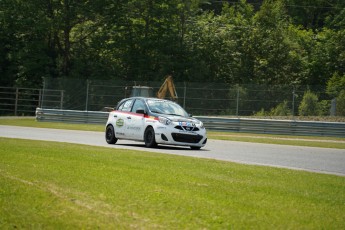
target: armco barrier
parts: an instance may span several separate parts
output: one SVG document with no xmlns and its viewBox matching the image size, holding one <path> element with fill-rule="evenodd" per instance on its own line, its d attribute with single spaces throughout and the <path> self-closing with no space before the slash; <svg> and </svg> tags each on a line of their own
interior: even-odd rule
<svg viewBox="0 0 345 230">
<path fill-rule="evenodd" d="M 210 130 L 224 131 L 229 132 L 253 133 L 262 134 L 274 134 L 304 136 L 326 136 L 341 137 L 345 137 L 345 122 L 329 122 L 307 121 L 285 120 L 261 119 L 235 118 L 204 117 L 196 117 L 200 120 L 204 122 L 206 128 Z"/>
<path fill-rule="evenodd" d="M 260 119 L 236 118 L 228 118 L 212 117 L 196 116 L 196 118 L 202 121 L 208 130 L 230 132 L 252 133 L 265 134 L 297 135 L 314 136 L 322 136 L 345 137 L 345 122 L 328 122 L 306 121 L 284 120 Z M 77 123 L 105 124 L 108 116 L 108 112 L 92 111 L 63 110 L 53 109 L 48 109 L 36 108 L 36 117 L 37 121 L 47 121 L 56 122 Z"/>
<path fill-rule="evenodd" d="M 91 111 L 87 111 L 69 110 L 47 109 L 36 108 L 36 120 L 39 121 L 57 122 L 74 123 L 80 123 L 101 124 L 105 124 L 107 120 L 109 112 Z"/>
</svg>

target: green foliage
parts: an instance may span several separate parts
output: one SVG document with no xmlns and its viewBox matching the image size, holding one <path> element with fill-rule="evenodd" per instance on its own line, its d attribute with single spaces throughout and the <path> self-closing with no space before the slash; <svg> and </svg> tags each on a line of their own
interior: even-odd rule
<svg viewBox="0 0 345 230">
<path fill-rule="evenodd" d="M 263 108 L 259 111 L 255 113 L 254 112 L 254 116 L 290 116 L 291 114 L 291 109 L 290 109 L 288 104 L 289 102 L 285 100 L 285 101 L 279 104 L 275 107 L 273 108 L 269 111 L 265 111 L 265 109 Z"/>
<path fill-rule="evenodd" d="M 319 114 L 317 115 L 322 116 L 329 116 L 330 114 L 331 105 L 331 101 L 329 100 L 323 100 L 318 103 L 319 110 Z"/>
<path fill-rule="evenodd" d="M 113 1 L 109 0 L 77 1 L 1 0 L 0 5 L 0 44 L 0 85 L 11 86 L 41 87 L 43 77 L 113 80 L 117 79 L 126 80 L 161 81 L 167 73 L 173 73 L 175 81 L 203 81 L 233 84 L 286 84 L 325 85 L 335 72 L 342 77 L 345 73 L 343 65 L 345 55 L 344 2 L 319 0 L 313 2 L 313 8 L 309 0 L 268 0 L 253 4 L 244 0 L 224 4 L 220 1 L 196 0 L 165 0 L 155 1 L 147 0 Z"/>
<path fill-rule="evenodd" d="M 341 90 L 337 98 L 336 99 L 336 115 L 339 116 L 345 116 L 345 90 L 343 90 L 345 89 Z"/>
<path fill-rule="evenodd" d="M 274 108 L 271 110 L 270 115 L 273 116 L 287 116 L 291 115 L 291 111 L 288 104 L 288 101 L 285 100 L 285 101 L 279 104 Z"/>
<path fill-rule="evenodd" d="M 196 17 L 196 21 L 188 25 L 188 29 L 185 42 L 186 46 L 189 47 L 189 51 L 195 61 L 195 65 L 191 66 L 190 73 L 194 73 L 191 77 L 192 79 L 204 79 L 208 81 L 213 81 L 231 83 L 243 83 L 250 79 L 249 61 L 250 49 L 250 35 L 252 24 L 253 10 L 251 6 L 241 1 L 235 8 L 225 4 L 220 15 L 215 15 L 214 12 L 205 13 Z M 245 76 L 245 78 L 240 78 L 237 76 Z"/>
<path fill-rule="evenodd" d="M 284 7 L 282 1 L 265 1 L 261 8 L 254 17 L 255 23 L 255 29 L 252 35 L 253 36 L 252 41 L 254 48 L 254 66 L 253 75 L 257 78 L 256 81 L 265 84 L 278 84 L 285 81 L 290 81 L 291 72 L 289 69 L 291 65 L 287 63 L 290 49 L 287 36 L 289 21 L 289 19 Z"/>
<path fill-rule="evenodd" d="M 332 77 L 331 77 L 327 83 L 327 92 L 329 95 L 333 97 L 337 97 L 342 90 L 345 89 L 345 75 L 341 76 L 340 76 L 337 71 L 336 73 L 334 73 Z"/>
<path fill-rule="evenodd" d="M 288 11 L 295 24 L 299 24 L 306 28 L 309 28 L 315 30 L 319 29 L 325 26 L 325 24 L 331 25 L 337 23 L 341 17 L 341 12 L 345 6 L 345 2 L 340 0 L 324 1 L 326 0 L 312 0 L 314 1 L 306 0 L 285 0 L 286 4 L 288 7 Z"/>
<path fill-rule="evenodd" d="M 265 111 L 264 108 L 261 108 L 261 110 L 255 113 L 254 112 L 254 116 L 260 116 L 264 117 L 265 116 L 269 116 L 269 112 Z"/>
<path fill-rule="evenodd" d="M 306 91 L 304 94 L 303 98 L 299 106 L 299 115 L 302 116 L 315 116 L 319 114 L 319 108 L 318 99 L 317 95 L 313 93 L 310 91 Z"/>
</svg>

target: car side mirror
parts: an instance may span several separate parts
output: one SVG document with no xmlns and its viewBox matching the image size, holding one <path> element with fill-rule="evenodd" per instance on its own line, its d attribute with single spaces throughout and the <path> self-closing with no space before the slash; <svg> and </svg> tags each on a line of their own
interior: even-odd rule
<svg viewBox="0 0 345 230">
<path fill-rule="evenodd" d="M 187 114 L 190 116 L 188 117 L 193 117 L 193 115 L 191 114 Z"/>
<path fill-rule="evenodd" d="M 136 113 L 141 114 L 146 114 L 144 109 L 138 109 L 137 108 Z"/>
</svg>

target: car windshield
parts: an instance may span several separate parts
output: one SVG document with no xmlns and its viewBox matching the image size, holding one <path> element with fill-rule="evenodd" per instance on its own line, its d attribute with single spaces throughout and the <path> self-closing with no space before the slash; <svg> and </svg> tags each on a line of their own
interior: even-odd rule
<svg viewBox="0 0 345 230">
<path fill-rule="evenodd" d="M 149 109 L 151 112 L 156 113 L 170 115 L 174 115 L 179 116 L 188 117 L 188 115 L 187 113 L 182 107 L 175 103 L 170 101 L 165 100 L 153 99 L 148 99 L 147 102 Z"/>
</svg>

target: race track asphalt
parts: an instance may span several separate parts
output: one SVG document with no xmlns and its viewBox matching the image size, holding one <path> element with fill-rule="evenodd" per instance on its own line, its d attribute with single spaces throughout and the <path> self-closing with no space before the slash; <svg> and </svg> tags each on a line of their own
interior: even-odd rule
<svg viewBox="0 0 345 230">
<path fill-rule="evenodd" d="M 345 176 L 345 150 L 338 149 L 307 147 L 253 143 L 229 141 L 209 140 L 206 146 L 200 150 L 191 150 L 188 148 L 169 146 L 160 146 L 154 149 L 145 148 L 144 143 L 129 141 L 119 140 L 116 145 L 108 145 L 105 141 L 103 132 L 80 131 L 52 129 L 23 127 L 0 125 L 0 137 L 38 140 L 62 142 L 73 143 L 114 148 L 128 149 L 186 156 L 221 160 L 235 162 L 244 164 L 259 165 L 292 169 Z"/>
</svg>

